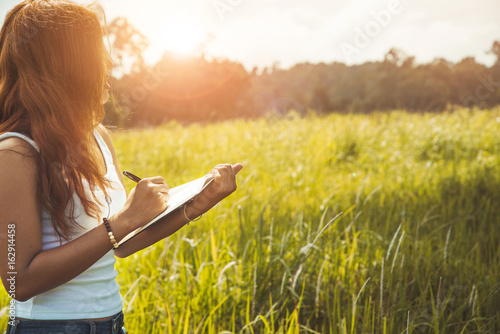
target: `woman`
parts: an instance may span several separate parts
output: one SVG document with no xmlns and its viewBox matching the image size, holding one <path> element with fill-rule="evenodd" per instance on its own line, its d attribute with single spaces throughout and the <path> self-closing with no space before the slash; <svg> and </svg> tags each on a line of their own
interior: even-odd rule
<svg viewBox="0 0 500 334">
<path fill-rule="evenodd" d="M 115 152 L 109 134 L 100 123 L 104 114 L 103 104 L 108 98 L 107 74 L 111 65 L 105 46 L 96 7 L 82 6 L 66 0 L 26 0 L 15 7 L 7 14 L 0 35 L 0 274 L 5 288 L 12 297 L 7 333 L 124 333 L 121 295 L 116 281 L 115 256 L 126 257 L 172 234 L 194 218 L 200 216 L 236 189 L 235 176 L 242 165 L 218 165 L 211 171 L 215 179 L 193 202 L 163 219 L 123 245 L 115 248 L 123 237 L 152 219 L 167 207 L 169 189 L 161 176 L 142 179 L 127 195 Z"/>
</svg>

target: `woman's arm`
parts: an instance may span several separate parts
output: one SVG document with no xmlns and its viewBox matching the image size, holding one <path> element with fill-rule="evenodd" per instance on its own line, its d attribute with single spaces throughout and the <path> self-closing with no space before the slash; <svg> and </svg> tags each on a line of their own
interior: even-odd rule
<svg viewBox="0 0 500 334">
<path fill-rule="evenodd" d="M 99 226 L 76 239 L 62 246 L 50 250 L 42 251 L 41 203 L 36 195 L 36 189 L 38 185 L 37 170 L 34 160 L 28 156 L 35 154 L 31 145 L 18 138 L 8 138 L 0 142 L 0 148 L 12 151 L 0 151 L 0 269 L 3 284 L 16 300 L 25 301 L 33 296 L 58 286 L 72 279 L 87 269 L 108 252 L 112 248 L 105 227 Z M 120 220 L 120 225 L 115 222 L 116 217 L 111 217 L 110 224 L 117 238 L 123 237 L 130 229 L 127 221 Z M 13 245 L 9 252 L 7 247 Z"/>
<path fill-rule="evenodd" d="M 243 167 L 239 164 L 232 166 L 227 164 L 216 166 L 213 171 L 215 178 L 213 182 L 187 206 L 186 213 L 189 218 L 194 219 L 207 211 L 224 198 L 236 190 L 235 174 Z M 184 226 L 187 222 L 181 209 L 178 209 L 167 216 L 162 218 L 135 237 L 122 245 L 114 251 L 116 256 L 122 258 L 126 257 L 155 243 L 169 236 L 177 231 Z M 101 125 L 97 128 L 112 154 L 115 167 L 121 181 L 125 188 L 123 177 L 118 163 L 116 153 L 109 134 L 107 130 Z"/>
<path fill-rule="evenodd" d="M 185 217 L 181 207 L 170 214 L 160 219 L 142 232 L 116 249 L 115 254 L 117 257 L 124 258 L 157 242 L 169 236 L 177 231 L 184 226 L 188 222 Z M 235 173 L 230 165 L 220 165 L 215 168 L 218 172 L 215 180 L 186 207 L 186 214 L 189 218 L 193 219 L 203 214 L 225 197 L 231 193 L 237 188 L 226 188 L 233 190 L 228 190 L 223 197 L 220 192 L 212 188 L 218 181 L 219 183 L 224 179 L 229 180 L 234 179 Z M 228 184 L 235 184 L 237 183 L 229 181 Z M 242 167 L 236 167 L 237 171 Z"/>
<path fill-rule="evenodd" d="M 38 154 L 31 145 L 19 138 L 8 138 L 0 141 L 0 273 L 5 288 L 13 298 L 19 301 L 25 301 L 34 296 L 63 284 L 81 274 L 112 249 L 105 226 L 101 224 L 77 238 L 59 247 L 42 251 L 41 203 L 36 191 L 39 184 L 37 167 L 33 155 Z M 108 219 L 117 241 L 155 216 L 151 208 L 142 210 L 146 206 L 154 205 L 157 214 L 166 208 L 165 198 L 158 193 L 165 187 L 160 179 L 153 184 L 150 178 L 140 182 L 135 192 L 127 199 L 126 208 Z M 149 215 L 148 218 L 139 216 Z"/>
</svg>

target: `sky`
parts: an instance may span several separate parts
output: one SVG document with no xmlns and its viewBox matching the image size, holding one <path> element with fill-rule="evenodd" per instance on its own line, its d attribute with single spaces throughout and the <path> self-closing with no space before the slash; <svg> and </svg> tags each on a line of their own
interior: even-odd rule
<svg viewBox="0 0 500 334">
<path fill-rule="evenodd" d="M 415 56 L 417 63 L 425 63 L 437 58 L 444 58 L 455 63 L 466 57 L 475 57 L 476 61 L 491 66 L 496 58 L 488 53 L 494 40 L 500 40 L 500 0 L 494 0 L 340 0 L 118 0 L 100 0 L 109 22 L 119 16 L 127 17 L 130 22 L 149 39 L 150 45 L 145 52 L 146 61 L 151 64 L 155 63 L 166 49 L 181 53 L 190 53 L 203 42 L 205 53 L 213 57 L 224 58 L 242 63 L 248 70 L 276 65 L 280 68 L 288 68 L 298 63 L 339 62 L 351 64 L 382 60 L 387 52 L 394 47 L 411 56 Z M 0 14 L 3 20 L 7 11 L 20 1 L 0 0 Z M 89 3 L 84 0 L 76 0 L 81 3 Z"/>
</svg>

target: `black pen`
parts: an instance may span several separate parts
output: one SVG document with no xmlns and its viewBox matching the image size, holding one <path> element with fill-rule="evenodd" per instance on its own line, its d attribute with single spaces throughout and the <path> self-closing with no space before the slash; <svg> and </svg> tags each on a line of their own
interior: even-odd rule
<svg viewBox="0 0 500 334">
<path fill-rule="evenodd" d="M 140 178 L 133 174 L 127 171 L 123 171 L 123 174 L 127 177 L 133 181 L 137 183 L 142 180 L 140 179 L 142 178 Z"/>
</svg>

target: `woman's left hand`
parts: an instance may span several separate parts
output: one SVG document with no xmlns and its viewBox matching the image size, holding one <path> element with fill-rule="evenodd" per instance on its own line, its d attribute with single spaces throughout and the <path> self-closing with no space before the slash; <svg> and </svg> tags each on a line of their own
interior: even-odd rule
<svg viewBox="0 0 500 334">
<path fill-rule="evenodd" d="M 211 171 L 214 179 L 190 205 L 194 213 L 190 217 L 198 216 L 204 213 L 214 206 L 223 199 L 227 197 L 237 189 L 236 180 L 235 175 L 244 167 L 239 163 L 233 165 L 229 164 L 220 164 L 215 166 Z"/>
</svg>

